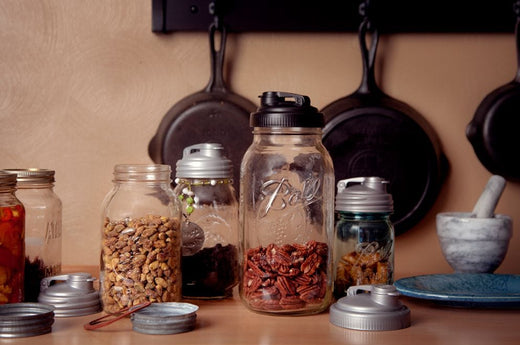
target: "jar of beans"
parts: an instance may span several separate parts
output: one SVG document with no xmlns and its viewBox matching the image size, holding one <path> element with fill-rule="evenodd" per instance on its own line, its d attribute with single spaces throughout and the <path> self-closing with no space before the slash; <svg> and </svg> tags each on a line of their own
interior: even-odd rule
<svg viewBox="0 0 520 345">
<path fill-rule="evenodd" d="M 150 165 L 137 165 L 121 164 L 114 167 L 113 189 L 107 194 L 103 203 L 103 212 L 100 285 L 101 298 L 104 311 L 108 313 L 115 313 L 126 307 L 131 307 L 146 302 L 168 302 L 179 301 L 181 297 L 181 257 L 180 206 L 171 189 L 171 169 L 169 165 L 154 164 Z"/>
</svg>

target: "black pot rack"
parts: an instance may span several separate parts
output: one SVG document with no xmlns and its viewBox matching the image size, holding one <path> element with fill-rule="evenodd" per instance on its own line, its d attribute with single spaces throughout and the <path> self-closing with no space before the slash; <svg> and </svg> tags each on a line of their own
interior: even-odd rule
<svg viewBox="0 0 520 345">
<path fill-rule="evenodd" d="M 358 10 L 361 0 L 327 0 L 313 1 L 291 0 L 262 0 L 258 1 L 236 0 L 152 0 L 152 31 L 156 33 L 169 33 L 187 31 L 207 31 L 209 24 L 213 22 L 216 16 L 224 21 L 229 32 L 357 32 L 361 18 Z M 440 0 L 432 1 L 410 0 L 371 0 L 371 17 L 382 33 L 514 33 L 515 14 L 512 9 L 514 0 Z"/>
</svg>

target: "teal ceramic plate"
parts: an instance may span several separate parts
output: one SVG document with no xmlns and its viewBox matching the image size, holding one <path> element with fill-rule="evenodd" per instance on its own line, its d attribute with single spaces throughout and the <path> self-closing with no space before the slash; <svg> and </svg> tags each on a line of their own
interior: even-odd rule
<svg viewBox="0 0 520 345">
<path fill-rule="evenodd" d="M 452 274 L 445 274 L 423 275 L 410 277 L 397 280 L 394 285 L 401 294 L 407 296 L 431 301 L 440 304 L 457 307 L 492 308 L 520 308 L 520 275 L 489 274 L 454 273 Z"/>
</svg>

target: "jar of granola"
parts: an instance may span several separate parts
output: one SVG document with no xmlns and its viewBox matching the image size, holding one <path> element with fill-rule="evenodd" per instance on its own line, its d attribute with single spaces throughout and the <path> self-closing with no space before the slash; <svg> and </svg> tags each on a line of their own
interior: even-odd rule
<svg viewBox="0 0 520 345">
<path fill-rule="evenodd" d="M 17 174 L 0 171 L 0 304 L 23 302 L 24 281 L 25 243 L 24 238 L 25 210 L 23 204 L 15 195 L 17 180 Z"/>
<path fill-rule="evenodd" d="M 241 298 L 245 305 L 253 311 L 271 314 L 308 314 L 321 312 L 328 307 L 332 293 L 332 259 L 331 249 L 333 228 L 334 178 L 332 159 L 321 141 L 324 118 L 310 103 L 309 96 L 280 92 L 264 92 L 261 98 L 261 106 L 251 117 L 254 138 L 242 161 L 241 170 L 240 191 L 241 261 L 241 280 L 239 284 Z"/>
<path fill-rule="evenodd" d="M 29 169 L 8 169 L 4 170 L 17 175 L 17 196 L 23 204 L 26 212 L 25 229 L 25 263 L 24 302 L 37 302 L 40 291 L 40 282 L 44 278 L 61 274 L 62 225 L 62 202 L 54 191 L 55 170 L 31 168 Z"/>
<path fill-rule="evenodd" d="M 124 308 L 147 302 L 168 302 L 179 301 L 181 297 L 181 261 L 180 206 L 171 189 L 171 169 L 169 165 L 131 165 L 121 164 L 114 167 L 114 186 L 104 199 L 102 215 L 103 220 L 100 283 L 100 293 L 104 311 L 108 313 L 115 313 Z"/>
<path fill-rule="evenodd" d="M 338 299 L 345 296 L 349 287 L 360 285 L 393 284 L 394 250 L 394 229 L 389 217 L 393 211 L 393 202 L 391 194 L 386 192 L 387 181 L 378 177 L 359 177 L 339 181 L 336 202 L 337 219 L 335 228 L 334 253 L 334 266 L 335 270 L 334 285 L 334 297 Z"/>
<path fill-rule="evenodd" d="M 185 298 L 196 298 L 209 299 L 224 298 L 232 296 L 232 289 L 238 281 L 238 204 L 233 186 L 233 163 L 224 156 L 224 149 L 221 144 L 213 143 L 202 143 L 189 146 L 184 149 L 182 159 L 176 162 L 176 185 L 174 192 L 182 206 L 182 272 L 183 280 L 182 293 Z"/>
</svg>

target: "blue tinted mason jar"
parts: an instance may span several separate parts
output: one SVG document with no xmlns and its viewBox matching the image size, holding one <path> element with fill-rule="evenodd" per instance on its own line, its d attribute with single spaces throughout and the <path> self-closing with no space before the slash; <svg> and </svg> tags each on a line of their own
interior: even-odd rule
<svg viewBox="0 0 520 345">
<path fill-rule="evenodd" d="M 377 177 L 358 177 L 339 181 L 336 199 L 336 218 L 334 248 L 334 295 L 336 299 L 343 297 L 350 286 L 360 285 L 393 284 L 394 260 L 394 229 L 390 217 L 393 211 L 393 203 L 392 196 L 386 192 L 387 181 Z"/>
</svg>

